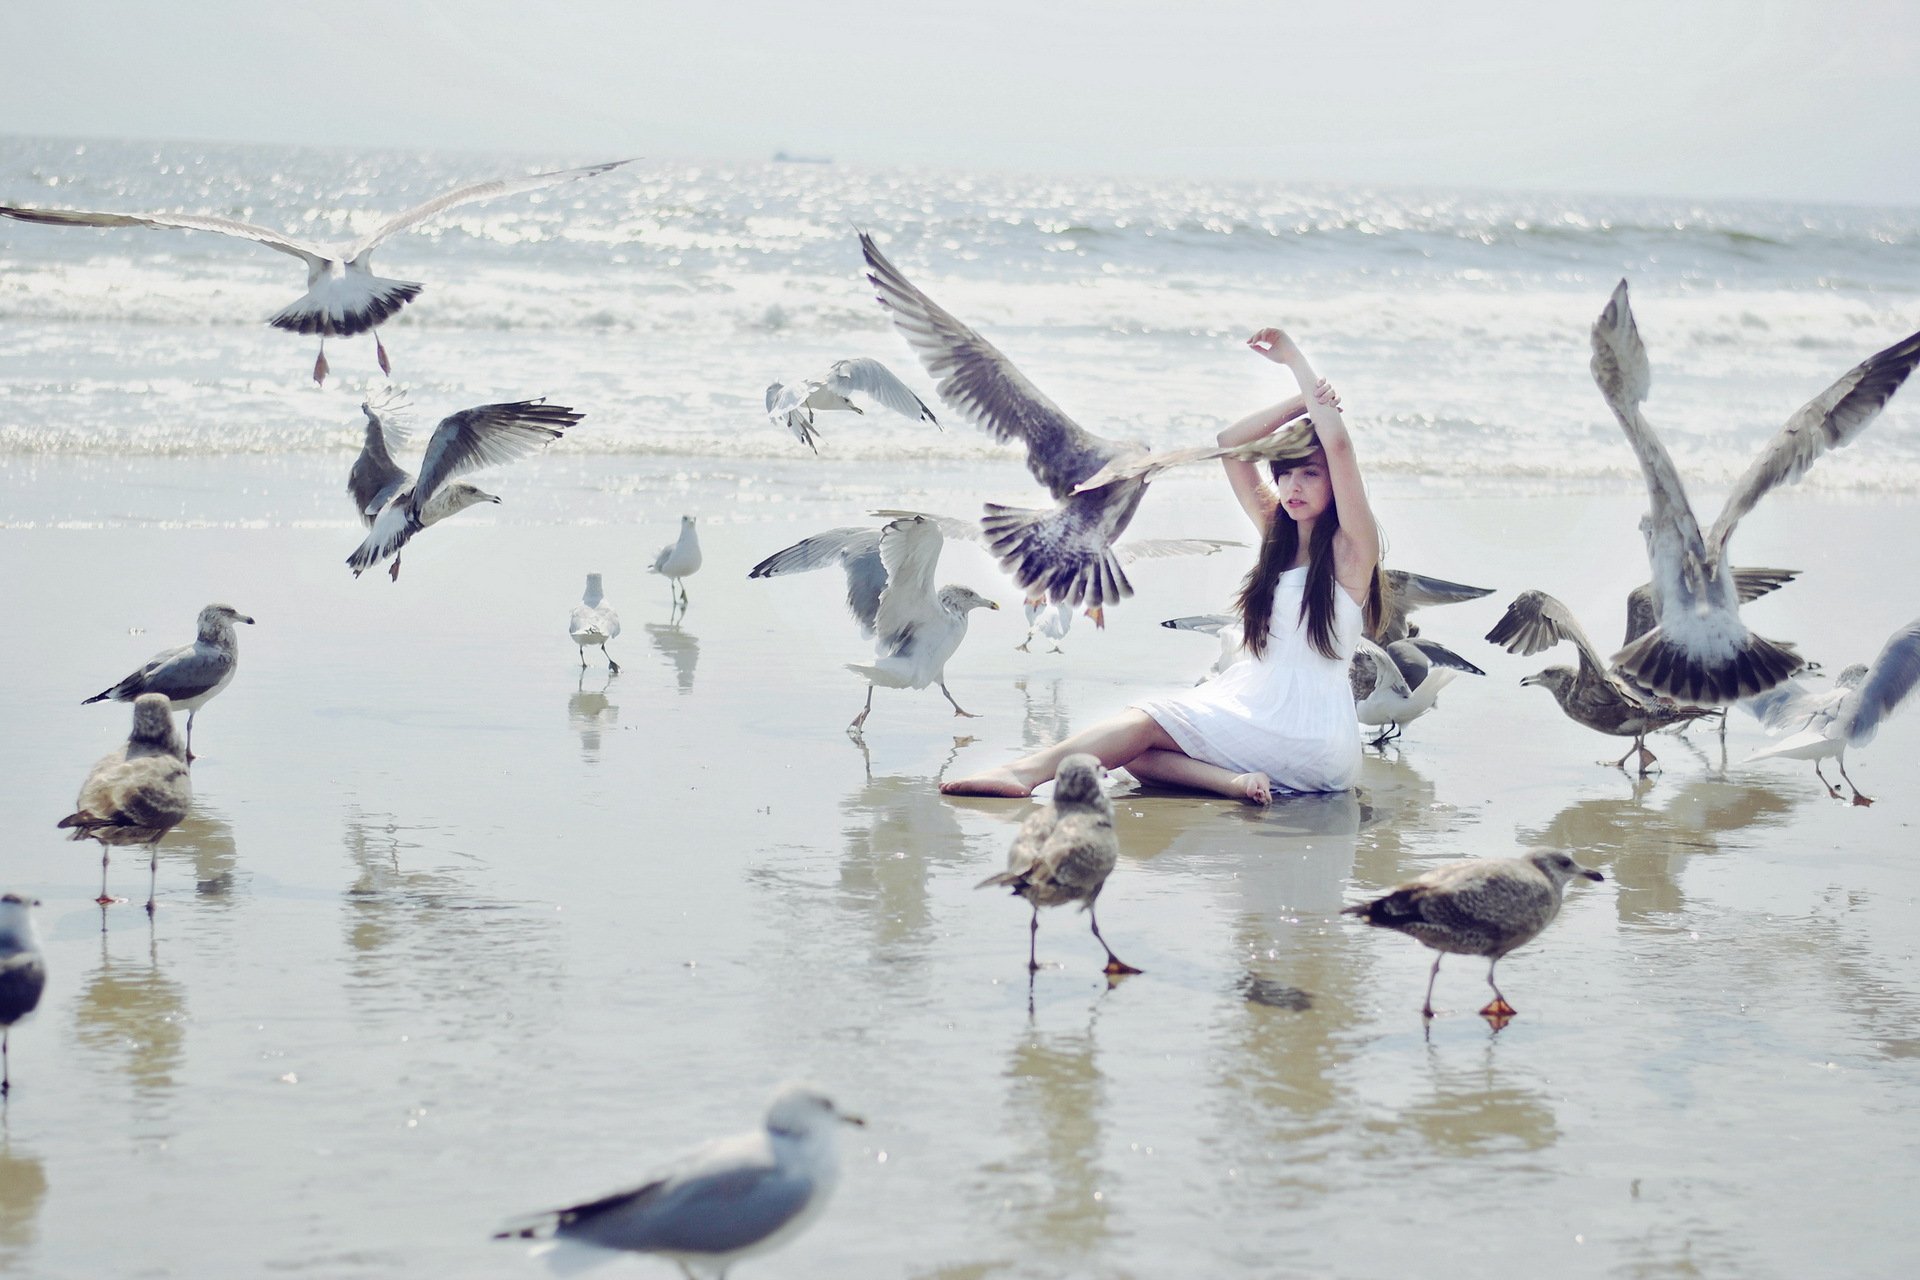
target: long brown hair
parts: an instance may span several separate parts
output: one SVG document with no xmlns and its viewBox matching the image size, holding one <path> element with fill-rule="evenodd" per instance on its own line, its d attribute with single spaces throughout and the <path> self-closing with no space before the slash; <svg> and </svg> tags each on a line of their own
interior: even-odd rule
<svg viewBox="0 0 1920 1280">
<path fill-rule="evenodd" d="M 1245 577 L 1237 600 L 1245 649 L 1256 658 L 1265 654 L 1278 578 L 1294 562 L 1299 550 L 1298 524 L 1275 504 L 1255 564 Z M 1316 523 L 1308 546 L 1307 579 L 1300 607 L 1310 644 L 1326 658 L 1340 657 L 1335 636 L 1333 593 L 1336 587 L 1332 546 L 1339 527 L 1337 502 L 1330 497 L 1328 507 Z M 1363 631 L 1374 633 L 1384 610 L 1383 579 L 1377 562 L 1371 573 L 1363 613 Z M 1303 462 L 1269 464 L 1276 484 L 1285 472 Z"/>
</svg>

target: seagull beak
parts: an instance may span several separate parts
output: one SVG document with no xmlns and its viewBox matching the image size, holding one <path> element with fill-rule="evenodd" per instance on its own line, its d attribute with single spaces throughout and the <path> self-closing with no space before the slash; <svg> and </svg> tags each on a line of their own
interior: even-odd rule
<svg viewBox="0 0 1920 1280">
<path fill-rule="evenodd" d="M 488 495 L 488 500 L 493 503 L 499 504 L 503 501 L 498 495 Z"/>
<path fill-rule="evenodd" d="M 998 611 L 1001 607 L 996 601 L 988 600 L 986 603 L 988 608 Z"/>
<path fill-rule="evenodd" d="M 1597 870 L 1587 869 L 1582 869 L 1580 874 L 1595 882 L 1602 882 L 1605 878 L 1603 874 Z"/>
<path fill-rule="evenodd" d="M 251 625 L 255 625 L 255 620 L 252 616 L 238 615 L 235 620 Z"/>
<path fill-rule="evenodd" d="M 844 1123 L 858 1127 L 866 1127 L 867 1122 L 864 1118 L 858 1115 L 847 1113 L 838 1113 L 838 1118 Z"/>
</svg>

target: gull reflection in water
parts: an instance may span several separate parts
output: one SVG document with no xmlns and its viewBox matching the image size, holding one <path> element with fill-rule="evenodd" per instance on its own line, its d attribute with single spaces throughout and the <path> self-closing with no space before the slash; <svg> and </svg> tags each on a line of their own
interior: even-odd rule
<svg viewBox="0 0 1920 1280">
<path fill-rule="evenodd" d="M 1553 1146 L 1561 1136 L 1549 1094 L 1519 1082 L 1523 1073 L 1499 1067 L 1492 1036 L 1472 1046 L 1454 1046 L 1447 1052 L 1429 1048 L 1428 1092 L 1409 1103 L 1400 1113 L 1403 1130 L 1418 1134 L 1437 1154 L 1449 1156 L 1479 1156 L 1509 1152 L 1536 1152 Z"/>
<path fill-rule="evenodd" d="M 158 848 L 162 864 L 190 863 L 194 873 L 196 895 L 223 906 L 231 906 L 238 859 L 232 828 L 227 818 L 203 793 L 195 793 L 190 813 Z"/>
<path fill-rule="evenodd" d="M 647 623 L 645 629 L 655 649 L 666 658 L 674 670 L 678 689 L 681 694 L 691 693 L 699 657 L 699 643 L 697 638 L 678 624 L 667 625 Z"/>
<path fill-rule="evenodd" d="M 115 958 L 112 949 L 113 935 L 102 934 L 100 964 L 86 979 L 74 1007 L 75 1036 L 80 1044 L 99 1058 L 111 1060 L 129 1076 L 138 1092 L 162 1093 L 170 1090 L 183 1058 L 185 1031 L 185 988 L 164 974 L 157 959 L 157 942 L 150 926 L 144 945 L 145 957 L 136 959 Z"/>
<path fill-rule="evenodd" d="M 582 668 L 575 691 L 568 698 L 568 715 L 570 724 L 580 738 L 582 759 L 590 763 L 598 760 L 602 744 L 602 733 L 618 728 L 619 708 L 606 697 L 613 678 L 610 672 L 603 672 L 598 678 L 598 687 L 593 690 L 585 689 L 589 670 Z"/>
<path fill-rule="evenodd" d="M 48 1184 L 44 1164 L 40 1158 L 16 1149 L 4 1136 L 0 1136 L 0 1275 L 27 1275 L 26 1262 L 37 1239 L 37 1217 L 45 1200 Z"/>
<path fill-rule="evenodd" d="M 1012 1140 L 1011 1158 L 986 1165 L 987 1184 L 1005 1196 L 993 1211 L 1011 1215 L 1010 1232 L 1034 1257 L 1079 1265 L 1098 1255 L 1109 1229 L 1109 1212 L 1104 1192 L 1113 1177 L 1102 1161 L 1106 1080 L 1097 1063 L 1097 1008 L 1082 1031 L 1045 1031 L 1028 1025 L 1012 1045 L 1005 1071 L 1004 1127 Z"/>
<path fill-rule="evenodd" d="M 1024 709 L 1021 733 L 1022 746 L 1028 751 L 1044 748 L 1064 740 L 1071 732 L 1069 715 L 1064 692 L 1066 681 L 1061 677 L 1031 682 L 1024 676 L 1013 683 L 1022 696 Z M 1044 692 L 1035 692 L 1034 685 L 1042 686 Z"/>
<path fill-rule="evenodd" d="M 839 874 L 840 900 L 856 909 L 869 923 L 875 960 L 924 955 L 931 935 L 927 885 L 934 869 L 967 861 L 965 838 L 954 809 L 938 792 L 938 777 L 972 738 L 957 738 L 936 776 L 874 776 L 866 744 L 854 739 L 865 764 L 865 783 L 841 801 L 845 847 Z"/>
</svg>

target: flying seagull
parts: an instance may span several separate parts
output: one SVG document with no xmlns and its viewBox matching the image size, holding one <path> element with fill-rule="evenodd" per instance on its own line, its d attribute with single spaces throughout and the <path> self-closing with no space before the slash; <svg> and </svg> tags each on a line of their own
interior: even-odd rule
<svg viewBox="0 0 1920 1280">
<path fill-rule="evenodd" d="M 1849 444 L 1870 424 L 1920 360 L 1920 331 L 1861 362 L 1794 414 L 1735 483 L 1718 517 L 1704 537 L 1670 455 L 1640 411 L 1650 389 L 1650 367 L 1629 306 L 1627 284 L 1623 279 L 1593 327 L 1591 368 L 1595 381 L 1639 459 L 1649 492 L 1650 508 L 1641 525 L 1653 571 L 1652 592 L 1657 625 L 1613 657 L 1625 677 L 1659 694 L 1706 704 L 1724 704 L 1772 689 L 1805 664 L 1791 646 L 1754 635 L 1739 617 L 1736 585 L 1725 552 L 1735 525 L 1774 487 L 1795 481 L 1827 450 Z"/>
<path fill-rule="evenodd" d="M 773 554 L 752 568 L 749 578 L 762 578 L 840 565 L 847 571 L 847 603 L 864 636 L 876 639 L 876 661 L 869 665 L 849 664 L 849 669 L 869 679 L 866 705 L 848 727 L 857 734 L 871 711 L 873 686 L 922 689 L 936 682 L 958 716 L 972 716 L 962 709 L 944 684 L 944 665 L 965 638 L 970 610 L 982 607 L 998 610 L 999 605 L 969 588 L 951 584 L 936 589 L 933 578 L 943 544 L 940 525 L 932 516 L 912 515 L 891 520 L 882 528 L 845 527 L 826 531 Z"/>
<path fill-rule="evenodd" d="M 31 912 L 38 900 L 11 892 L 0 895 L 0 1099 L 10 1093 L 10 1033 L 12 1025 L 37 1008 L 45 985 L 46 967 Z"/>
<path fill-rule="evenodd" d="M 191 762 L 191 731 L 196 711 L 230 684 L 237 670 L 237 636 L 233 624 L 237 622 L 253 625 L 255 620 L 228 605 L 215 603 L 205 606 L 198 615 L 194 642 L 163 651 L 115 685 L 83 701 L 82 706 L 108 699 L 127 703 L 151 692 L 166 695 L 172 710 L 184 710 L 188 713 L 185 742 L 185 759 Z"/>
<path fill-rule="evenodd" d="M 568 1207 L 542 1212 L 506 1225 L 493 1239 L 541 1241 L 532 1252 L 547 1256 L 554 1271 L 569 1273 L 613 1259 L 620 1251 L 655 1254 L 673 1261 L 691 1278 L 694 1266 L 715 1269 L 722 1278 L 736 1261 L 776 1249 L 806 1229 L 823 1211 L 838 1181 L 837 1125 L 864 1125 L 810 1085 L 787 1084 L 774 1096 L 761 1129 L 718 1140 L 689 1153 L 643 1185 Z"/>
<path fill-rule="evenodd" d="M 1760 718 L 1770 733 L 1783 736 L 1776 744 L 1752 753 L 1744 763 L 1773 758 L 1811 759 L 1817 776 L 1833 798 L 1841 796 L 1820 770 L 1821 760 L 1834 757 L 1841 775 L 1853 792 L 1852 803 L 1862 807 L 1874 802 L 1861 794 L 1844 768 L 1846 749 L 1870 743 L 1884 719 L 1902 706 L 1920 682 L 1920 618 L 1894 632 L 1871 665 L 1854 664 L 1840 673 L 1832 690 L 1819 693 L 1796 679 L 1743 704 Z"/>
<path fill-rule="evenodd" d="M 788 384 L 773 381 L 766 390 L 767 417 L 818 453 L 814 416 L 817 411 L 850 411 L 859 415 L 865 412 L 850 399 L 857 394 L 903 416 L 940 425 L 933 413 L 911 389 L 880 361 L 866 356 L 836 362 L 821 376 L 800 379 Z"/>
<path fill-rule="evenodd" d="M 1029 973 L 1039 970 L 1035 952 L 1039 909 L 1078 901 L 1088 914 L 1092 932 L 1108 955 L 1105 972 L 1112 976 L 1142 972 L 1116 957 L 1099 931 L 1094 905 L 1117 861 L 1118 843 L 1114 827 L 1114 807 L 1103 786 L 1104 772 L 1097 757 L 1084 753 L 1067 756 L 1060 764 L 1051 801 L 1027 816 L 1009 849 L 1007 869 L 981 881 L 975 888 L 1005 886 L 1031 904 Z"/>
<path fill-rule="evenodd" d="M 607 652 L 605 645 L 620 634 L 621 626 L 617 613 L 604 602 L 601 573 L 588 573 L 582 601 L 573 608 L 569 622 L 569 634 L 578 648 L 583 671 L 586 666 L 584 648 L 590 645 L 599 647 L 607 661 L 609 674 L 619 674 L 620 668 Z"/>
<path fill-rule="evenodd" d="M 703 561 L 694 516 L 683 515 L 678 540 L 661 548 L 651 567 L 651 571 L 669 578 L 671 598 L 673 602 L 672 619 L 683 616 L 688 602 L 684 581 L 701 567 Z"/>
<path fill-rule="evenodd" d="M 429 439 L 417 476 L 409 478 L 386 458 L 384 473 L 375 461 L 364 471 L 358 463 L 348 486 L 366 521 L 368 508 L 380 492 L 388 495 L 368 522 L 369 534 L 347 560 L 355 578 L 389 555 L 396 558 L 389 575 L 397 581 L 400 549 L 422 529 L 474 503 L 500 499 L 456 480 L 459 475 L 517 459 L 550 444 L 585 415 L 566 407 L 547 404 L 544 399 L 484 405 L 459 411 L 440 421 Z M 375 413 L 364 404 L 370 441 L 381 431 Z"/>
<path fill-rule="evenodd" d="M 213 232 L 259 243 L 305 261 L 308 273 L 307 290 L 301 297 L 269 318 L 268 324 L 285 330 L 321 336 L 321 348 L 312 373 L 317 384 L 323 381 L 329 369 L 323 350 L 327 336 L 354 336 L 381 325 L 421 292 L 423 284 L 374 276 L 371 270 L 372 251 L 387 239 L 460 205 L 540 189 L 609 171 L 632 161 L 624 160 L 583 167 L 478 183 L 454 189 L 393 217 L 349 246 L 320 246 L 274 230 L 218 216 L 180 213 L 139 214 L 0 206 L 0 215 L 28 222 L 65 226 L 114 227 L 138 226 Z M 390 361 L 376 331 L 376 352 L 383 373 L 391 373 Z"/>
<path fill-rule="evenodd" d="M 110 846 L 147 844 L 150 858 L 150 888 L 146 910 L 153 913 L 158 842 L 188 815 L 193 797 L 186 753 L 164 695 L 149 692 L 135 699 L 129 741 L 94 764 L 79 792 L 74 812 L 61 819 L 55 827 L 72 830 L 71 840 L 95 839 L 102 845 L 102 887 L 97 901 L 103 906 L 113 902 L 105 889 Z"/>
<path fill-rule="evenodd" d="M 366 420 L 364 447 L 350 470 L 347 490 L 364 527 L 371 530 L 388 503 L 414 482 L 414 476 L 396 463 L 390 454 L 391 445 L 405 434 L 396 427 L 390 405 L 379 406 L 363 401 L 361 408 Z M 443 485 L 421 511 L 422 528 L 482 502 L 499 503 L 498 497 L 462 480 Z M 389 578 L 396 581 L 401 567 L 401 555 L 396 551 L 389 566 Z"/>
<path fill-rule="evenodd" d="M 1358 916 L 1367 924 L 1401 931 L 1437 952 L 1421 1013 L 1432 1019 L 1431 995 L 1441 961 L 1447 953 L 1484 956 L 1490 959 L 1487 980 L 1495 999 L 1478 1012 L 1488 1018 L 1509 1018 L 1516 1012 L 1497 988 L 1493 975 L 1499 959 L 1538 935 L 1560 911 L 1565 883 L 1576 877 L 1602 882 L 1603 873 L 1583 867 L 1562 851 L 1537 850 L 1517 859 L 1467 859 L 1444 864 L 1376 899 L 1344 908 L 1342 913 Z"/>
</svg>

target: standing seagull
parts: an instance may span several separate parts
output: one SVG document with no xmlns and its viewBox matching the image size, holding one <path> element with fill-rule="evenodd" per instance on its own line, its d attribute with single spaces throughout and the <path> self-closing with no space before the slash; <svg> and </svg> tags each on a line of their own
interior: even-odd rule
<svg viewBox="0 0 1920 1280">
<path fill-rule="evenodd" d="M 617 612 L 603 603 L 602 574 L 589 572 L 586 577 L 586 587 L 581 603 L 574 607 L 570 619 L 569 634 L 578 647 L 582 668 L 587 667 L 583 649 L 590 644 L 598 646 L 607 660 L 609 673 L 618 674 L 620 669 L 605 648 L 607 642 L 619 636 L 621 628 Z"/>
<path fill-rule="evenodd" d="M 687 605 L 687 595 L 683 580 L 697 571 L 703 563 L 694 517 L 683 514 L 679 536 L 676 541 L 661 548 L 651 567 L 652 572 L 666 576 L 670 583 L 670 598 L 673 602 L 670 623 L 683 616 Z"/>
<path fill-rule="evenodd" d="M 620 161 L 474 184 L 452 190 L 395 216 L 349 246 L 329 247 L 312 244 L 267 228 L 217 216 L 169 213 L 135 214 L 0 206 L 0 216 L 49 225 L 104 227 L 139 226 L 213 232 L 253 241 L 305 261 L 308 273 L 307 292 L 267 320 L 271 326 L 294 332 L 320 335 L 321 347 L 312 372 L 316 383 L 322 383 L 329 369 L 323 349 L 327 336 L 352 336 L 378 327 L 422 291 L 422 283 L 375 277 L 371 271 L 371 252 L 386 239 L 453 208 L 473 202 L 535 190 L 605 172 L 631 161 Z M 376 331 L 376 353 L 383 373 L 391 374 L 390 361 Z"/>
<path fill-rule="evenodd" d="M 1874 803 L 1862 794 L 1845 770 L 1844 757 L 1849 746 L 1865 746 L 1876 734 L 1881 723 L 1910 697 L 1920 680 L 1920 618 L 1895 631 L 1871 665 L 1852 664 L 1838 675 L 1835 688 L 1823 694 L 1803 687 L 1795 680 L 1746 704 L 1774 734 L 1787 734 L 1782 740 L 1749 756 L 1743 763 L 1772 758 L 1811 759 L 1817 776 L 1834 799 L 1841 795 L 1820 770 L 1820 760 L 1833 757 L 1857 807 Z"/>
<path fill-rule="evenodd" d="M 849 399 L 858 393 L 903 416 L 940 425 L 928 406 L 882 362 L 866 356 L 836 362 L 821 377 L 800 379 L 790 384 L 770 383 L 765 393 L 768 418 L 818 453 L 814 413 L 819 410 L 865 412 Z"/>
<path fill-rule="evenodd" d="M 1383 647 L 1361 637 L 1350 665 L 1349 677 L 1356 704 L 1358 722 L 1382 730 L 1369 744 L 1377 748 L 1401 734 L 1403 727 L 1432 709 L 1441 690 L 1460 672 L 1484 676 L 1484 671 L 1436 641 L 1420 637 L 1396 640 Z"/>
<path fill-rule="evenodd" d="M 585 415 L 564 406 L 550 405 L 543 399 L 484 405 L 456 412 L 436 425 L 412 484 L 393 484 L 390 477 L 383 489 L 390 494 L 372 519 L 367 536 L 346 561 L 356 578 L 382 559 L 395 555 L 416 533 L 475 502 L 500 500 L 455 479 L 462 474 L 517 459 L 550 444 Z M 362 406 L 369 418 L 369 436 L 379 429 L 372 410 Z M 369 462 L 365 483 L 371 486 L 379 464 Z M 362 493 L 350 479 L 350 490 L 359 502 Z M 397 581 L 398 559 L 389 574 Z"/>
<path fill-rule="evenodd" d="M 102 845 L 102 886 L 97 902 L 104 906 L 113 902 L 106 890 L 109 849 L 115 845 L 147 844 L 150 857 L 150 887 L 146 910 L 153 913 L 158 842 L 188 815 L 192 793 L 187 757 L 164 694 L 146 693 L 135 699 L 129 741 L 94 764 L 78 795 L 75 811 L 56 823 L 58 829 L 73 829 L 72 840 L 94 839 Z"/>
<path fill-rule="evenodd" d="M 36 900 L 10 892 L 0 896 L 0 1098 L 10 1093 L 9 1041 L 11 1026 L 37 1008 L 44 988 L 46 973 L 43 957 L 30 909 L 40 904 Z"/>
<path fill-rule="evenodd" d="M 1092 932 L 1107 954 L 1106 973 L 1113 976 L 1143 972 L 1121 961 L 1107 945 L 1098 927 L 1094 904 L 1117 863 L 1118 843 L 1114 827 L 1114 808 L 1103 787 L 1103 770 L 1097 757 L 1084 753 L 1068 756 L 1060 763 L 1051 802 L 1027 816 L 1010 848 L 1007 869 L 980 882 L 976 887 L 1008 886 L 1031 904 L 1029 972 L 1039 970 L 1036 951 L 1039 908 L 1078 901 L 1088 914 Z"/>
<path fill-rule="evenodd" d="M 863 1119 L 842 1111 L 817 1088 L 790 1083 L 775 1093 L 763 1128 L 715 1141 L 687 1154 L 656 1177 L 639 1186 L 568 1207 L 542 1212 L 507 1225 L 492 1238 L 542 1240 L 533 1253 L 548 1256 L 553 1270 L 568 1274 L 612 1259 L 620 1251 L 656 1254 L 675 1262 L 691 1280 L 694 1265 L 716 1269 L 722 1280 L 731 1266 L 742 1259 L 773 1250 L 799 1234 L 822 1213 L 838 1181 L 837 1125 L 864 1125 Z"/>
<path fill-rule="evenodd" d="M 1488 1018 L 1506 1018 L 1517 1012 L 1504 998 L 1493 978 L 1498 959 L 1537 936 L 1560 911 L 1564 887 L 1571 878 L 1582 877 L 1597 882 L 1605 879 L 1601 872 L 1583 867 L 1562 851 L 1535 850 L 1519 858 L 1462 860 L 1441 865 L 1381 897 L 1342 909 L 1342 914 L 1356 915 L 1370 925 L 1398 930 L 1436 951 L 1422 1013 L 1432 1019 L 1431 995 L 1440 964 L 1446 953 L 1484 956 L 1490 959 L 1487 980 L 1495 999 L 1478 1012 Z"/>
<path fill-rule="evenodd" d="M 1866 359 L 1795 413 L 1736 482 L 1713 526 L 1703 535 L 1670 455 L 1640 411 L 1651 383 L 1650 366 L 1629 305 L 1627 284 L 1623 279 L 1593 327 L 1591 372 L 1638 458 L 1649 490 L 1650 510 L 1640 523 L 1653 571 L 1652 591 L 1658 625 L 1614 656 L 1614 663 L 1629 680 L 1659 694 L 1711 705 L 1726 703 L 1770 690 L 1805 665 L 1792 647 L 1754 635 L 1739 617 L 1737 589 L 1725 549 L 1736 524 L 1774 487 L 1795 481 L 1827 450 L 1851 443 L 1874 419 L 1920 361 L 1920 331 Z"/>
<path fill-rule="evenodd" d="M 153 692 L 167 696 L 172 710 L 187 710 L 185 760 L 192 761 L 191 732 L 196 711 L 230 684 L 237 669 L 237 636 L 233 623 L 255 624 L 254 618 L 241 614 L 229 605 L 215 603 L 205 606 L 198 615 L 196 639 L 190 644 L 163 651 L 115 685 L 83 701 L 82 706 L 108 699 L 127 702 Z"/>
</svg>

